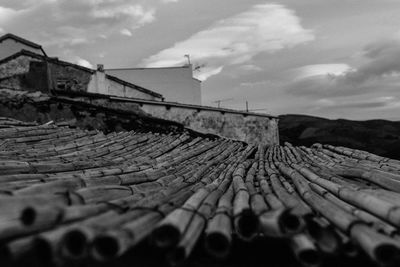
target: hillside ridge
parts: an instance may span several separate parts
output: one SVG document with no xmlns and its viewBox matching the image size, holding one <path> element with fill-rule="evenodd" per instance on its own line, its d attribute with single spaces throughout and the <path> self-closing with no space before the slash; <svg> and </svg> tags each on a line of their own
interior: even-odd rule
<svg viewBox="0 0 400 267">
<path fill-rule="evenodd" d="M 400 121 L 394 121 L 379 119 L 360 121 L 344 119 L 330 119 L 307 115 L 295 114 L 279 115 L 279 121 L 280 143 L 289 142 L 295 145 L 302 145 L 309 146 L 315 143 L 324 143 L 339 146 L 344 146 L 356 149 L 360 149 L 383 156 L 400 159 Z"/>
</svg>

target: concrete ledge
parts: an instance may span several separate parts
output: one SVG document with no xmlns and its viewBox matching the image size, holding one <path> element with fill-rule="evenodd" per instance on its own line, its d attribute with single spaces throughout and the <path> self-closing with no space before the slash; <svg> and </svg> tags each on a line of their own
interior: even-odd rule
<svg viewBox="0 0 400 267">
<path fill-rule="evenodd" d="M 241 114 L 245 116 L 247 115 L 264 117 L 278 119 L 278 117 L 273 115 L 267 114 L 248 112 L 230 109 L 223 108 L 219 108 L 207 106 L 197 105 L 179 103 L 175 102 L 160 101 L 142 100 L 144 99 L 129 98 L 117 97 L 111 96 L 110 99 L 112 99 L 122 101 L 126 101 L 153 105 L 159 105 L 163 106 L 178 107 L 190 109 L 194 109 L 199 111 L 203 110 L 221 112 L 222 114 L 224 113 Z"/>
</svg>

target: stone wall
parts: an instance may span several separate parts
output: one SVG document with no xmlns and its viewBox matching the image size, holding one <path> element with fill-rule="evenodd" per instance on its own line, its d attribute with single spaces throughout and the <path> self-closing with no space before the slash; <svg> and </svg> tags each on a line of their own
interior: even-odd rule
<svg viewBox="0 0 400 267">
<path fill-rule="evenodd" d="M 22 56 L 17 57 L 6 62 L 0 63 L 0 78 L 2 78 L 9 77 L 14 75 L 23 74 L 29 72 L 30 64 L 31 61 L 41 61 L 28 56 L 20 55 Z"/>
<path fill-rule="evenodd" d="M 48 77 L 48 73 L 51 77 L 51 86 L 61 89 L 73 91 L 86 91 L 91 78 L 91 72 L 86 71 L 82 68 L 78 68 L 71 65 L 59 63 L 59 61 L 55 59 L 51 59 L 48 64 L 49 68 L 49 73 L 47 71 L 46 61 L 38 57 L 21 54 L 5 62 L 0 63 L 0 86 L 9 88 L 11 80 L 8 78 L 19 79 L 19 83 L 13 82 L 13 88 L 19 90 L 26 90 L 47 92 L 49 84 Z"/>
<path fill-rule="evenodd" d="M 63 65 L 55 63 L 50 63 L 50 71 L 54 88 L 58 88 L 61 89 L 60 86 L 64 86 L 63 90 L 78 91 L 87 91 L 88 86 L 91 80 L 92 74 L 91 72 L 86 71 L 77 68 L 73 66 Z"/>
</svg>

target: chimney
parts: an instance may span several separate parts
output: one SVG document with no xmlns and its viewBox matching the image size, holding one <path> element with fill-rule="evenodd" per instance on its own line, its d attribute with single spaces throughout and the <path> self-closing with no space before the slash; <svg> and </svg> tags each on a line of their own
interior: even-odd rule
<svg viewBox="0 0 400 267">
<path fill-rule="evenodd" d="M 97 64 L 97 71 L 102 72 L 104 72 L 104 65 L 102 64 Z"/>
</svg>

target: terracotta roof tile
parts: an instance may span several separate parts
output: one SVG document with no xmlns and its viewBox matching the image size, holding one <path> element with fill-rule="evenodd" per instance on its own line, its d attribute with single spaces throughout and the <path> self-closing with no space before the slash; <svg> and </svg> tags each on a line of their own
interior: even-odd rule
<svg viewBox="0 0 400 267">
<path fill-rule="evenodd" d="M 340 262 L 346 258 L 365 255 L 373 262 L 394 267 L 398 260 L 400 243 L 397 235 L 400 224 L 400 161 L 382 157 L 363 151 L 348 148 L 317 144 L 311 147 L 296 147 L 287 143 L 282 146 L 249 145 L 227 139 L 194 138 L 186 134 L 157 134 L 149 132 L 122 132 L 106 134 L 58 126 L 53 123 L 37 125 L 0 117 L 0 196 L 1 214 L 0 237 L 5 255 L 0 261 L 17 260 L 28 251 L 41 255 L 39 261 L 84 262 L 88 259 L 104 262 L 120 258 L 121 262 L 132 260 L 125 253 L 145 239 L 149 239 L 148 248 L 165 254 L 164 260 L 173 265 L 180 264 L 192 255 L 196 245 L 204 241 L 204 246 L 197 246 L 213 258 L 239 257 L 228 253 L 243 239 L 245 246 L 260 245 L 260 239 L 270 242 L 284 241 L 285 247 L 275 246 L 275 250 L 290 250 L 297 261 L 306 266 L 323 264 L 330 257 Z M 275 256 L 265 251 L 265 265 Z M 250 252 L 243 250 L 237 254 Z"/>
</svg>

